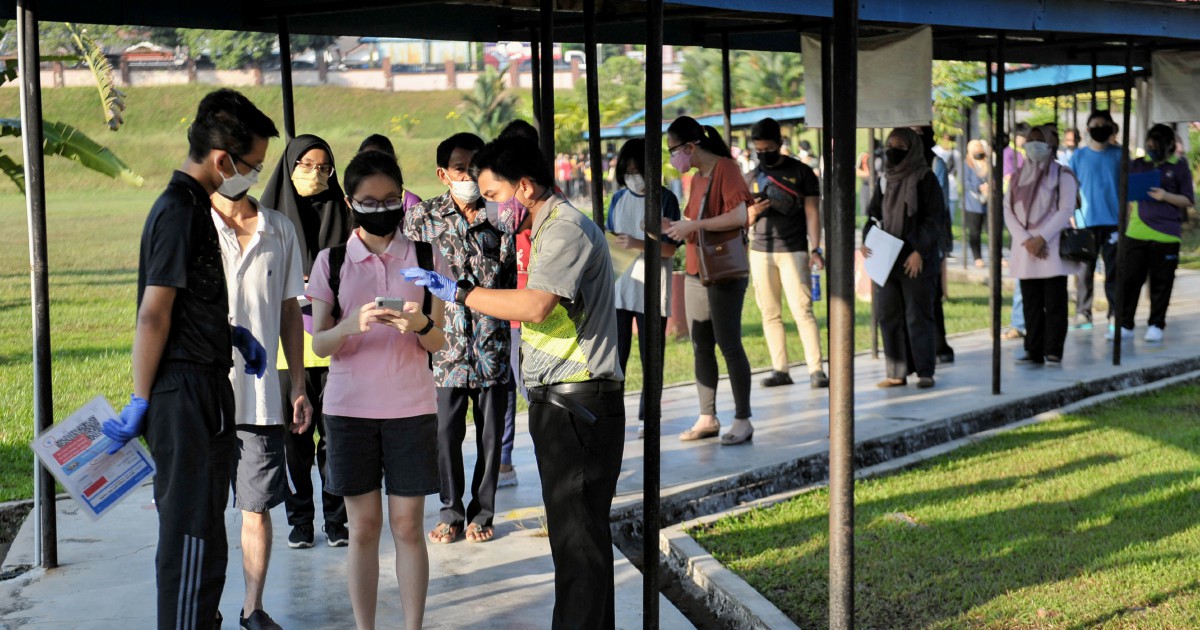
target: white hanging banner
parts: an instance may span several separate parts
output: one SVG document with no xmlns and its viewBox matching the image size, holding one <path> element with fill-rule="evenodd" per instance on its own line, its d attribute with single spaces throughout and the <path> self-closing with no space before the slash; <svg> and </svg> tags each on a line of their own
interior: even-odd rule
<svg viewBox="0 0 1200 630">
<path fill-rule="evenodd" d="M 858 68 L 857 128 L 880 128 L 930 125 L 932 117 L 932 30 L 926 25 L 907 32 L 859 39 Z M 821 97 L 822 92 L 821 43 L 819 36 L 805 34 L 802 38 L 802 56 L 805 71 L 806 115 L 805 125 L 809 127 L 824 127 Z"/>
<path fill-rule="evenodd" d="M 1151 123 L 1171 123 L 1200 121 L 1200 58 L 1200 52 L 1188 51 L 1160 51 L 1152 53 L 1152 74 Z"/>
</svg>

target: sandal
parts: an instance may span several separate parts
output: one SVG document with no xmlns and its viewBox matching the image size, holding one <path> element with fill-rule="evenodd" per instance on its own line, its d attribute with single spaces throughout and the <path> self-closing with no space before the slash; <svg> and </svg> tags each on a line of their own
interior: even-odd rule
<svg viewBox="0 0 1200 630">
<path fill-rule="evenodd" d="M 887 378 L 875 384 L 877 388 L 889 388 L 902 387 L 907 384 L 907 378 L 901 378 L 897 379 L 891 378 Z"/>
<path fill-rule="evenodd" d="M 456 541 L 460 532 L 460 526 L 448 523 L 439 523 L 434 529 L 429 532 L 428 538 L 431 543 L 438 544 L 448 544 Z"/>
<path fill-rule="evenodd" d="M 466 538 L 468 542 L 475 543 L 483 543 L 492 540 L 494 536 L 494 531 L 492 526 L 484 526 L 477 523 L 470 523 L 466 529 Z"/>
</svg>

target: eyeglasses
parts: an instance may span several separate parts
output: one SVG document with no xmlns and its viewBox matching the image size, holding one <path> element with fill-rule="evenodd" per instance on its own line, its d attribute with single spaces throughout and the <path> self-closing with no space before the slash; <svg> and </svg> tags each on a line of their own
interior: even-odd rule
<svg viewBox="0 0 1200 630">
<path fill-rule="evenodd" d="M 672 156 L 680 149 L 691 142 L 684 142 L 673 147 L 668 146 L 668 150 L 669 156 Z"/>
<path fill-rule="evenodd" d="M 235 161 L 240 162 L 244 165 L 252 169 L 254 172 L 259 173 L 263 170 L 264 164 L 260 163 L 256 165 L 251 164 L 243 159 L 239 156 L 231 152 L 226 151 Z"/>
<path fill-rule="evenodd" d="M 382 200 L 383 201 L 370 198 L 362 200 L 351 198 L 351 203 L 357 205 L 356 210 L 367 213 L 398 210 L 404 208 L 404 201 L 403 194 L 396 196 L 390 196 Z"/>
<path fill-rule="evenodd" d="M 303 173 L 311 173 L 315 170 L 323 174 L 328 175 L 332 174 L 334 167 L 330 164 L 313 164 L 301 161 L 298 160 L 295 164 Z"/>
</svg>

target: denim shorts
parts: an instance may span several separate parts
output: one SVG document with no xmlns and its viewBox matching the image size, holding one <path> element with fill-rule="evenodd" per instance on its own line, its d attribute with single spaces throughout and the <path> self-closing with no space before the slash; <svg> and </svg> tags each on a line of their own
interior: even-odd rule
<svg viewBox="0 0 1200 630">
<path fill-rule="evenodd" d="M 386 494 L 400 496 L 423 496 L 438 493 L 440 485 L 437 464 L 437 415 L 433 414 L 404 418 L 374 419 L 331 415 L 325 414 L 327 428 L 329 479 L 325 490 L 336 496 L 356 496 L 379 490 L 383 482 Z"/>
</svg>

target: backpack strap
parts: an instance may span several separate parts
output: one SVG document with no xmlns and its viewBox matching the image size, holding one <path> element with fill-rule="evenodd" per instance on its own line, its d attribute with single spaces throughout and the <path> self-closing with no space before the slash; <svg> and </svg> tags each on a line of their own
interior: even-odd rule
<svg viewBox="0 0 1200 630">
<path fill-rule="evenodd" d="M 341 319 L 342 313 L 339 296 L 341 270 L 345 260 L 346 254 L 346 244 L 330 246 L 328 259 L 329 265 L 329 277 L 328 284 L 333 297 L 332 312 L 332 316 L 335 324 Z"/>
<path fill-rule="evenodd" d="M 434 271 L 432 244 L 426 242 L 414 241 L 418 266 L 423 270 Z M 422 313 L 428 317 L 430 316 L 432 308 L 432 294 L 428 288 L 424 288 L 423 294 Z M 434 354 L 427 352 L 429 369 L 433 369 L 432 359 Z"/>
</svg>

